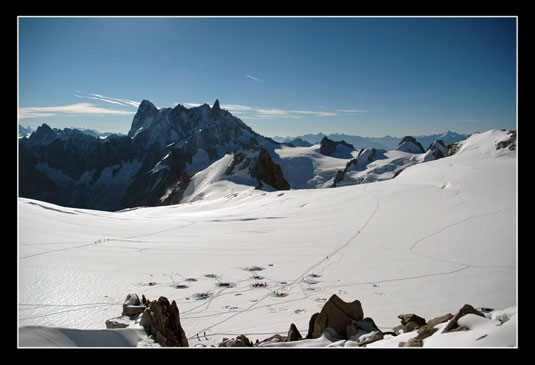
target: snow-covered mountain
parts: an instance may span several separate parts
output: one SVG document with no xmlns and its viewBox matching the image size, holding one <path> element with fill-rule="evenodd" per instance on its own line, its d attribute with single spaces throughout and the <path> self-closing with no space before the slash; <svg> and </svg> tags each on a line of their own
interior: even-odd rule
<svg viewBox="0 0 535 365">
<path fill-rule="evenodd" d="M 107 210 L 116 210 L 133 207 L 176 203 L 180 200 L 176 193 L 171 200 L 161 198 L 184 183 L 197 172 L 206 168 L 226 154 L 239 149 L 245 150 L 254 149 L 259 153 L 263 148 L 274 149 L 278 144 L 256 133 L 228 111 L 220 109 L 218 99 L 211 108 L 206 104 L 190 109 L 180 106 L 158 109 L 149 101 L 143 100 L 133 120 L 131 129 L 127 136 L 112 135 L 105 138 L 97 138 L 75 129 L 53 129 L 44 124 L 28 137 L 19 140 L 19 195 L 67 206 Z M 268 171 L 264 175 L 257 173 L 256 177 L 269 176 Z M 256 184 L 263 181 L 261 177 Z"/>
<path fill-rule="evenodd" d="M 312 316 L 320 311 L 334 293 L 347 303 L 359 299 L 364 313 L 386 335 L 367 347 L 397 347 L 416 335 L 416 331 L 392 335 L 392 329 L 400 324 L 399 315 L 414 313 L 427 320 L 456 311 L 465 304 L 486 309 L 486 318 L 467 314 L 458 321 L 465 330 L 443 333 L 446 322 L 437 326 L 437 331 L 422 341 L 422 347 L 517 347 L 518 254 L 517 249 L 517 162 L 516 133 L 499 130 L 476 133 L 456 145 L 454 155 L 406 167 L 395 179 L 328 189 L 296 189 L 268 192 L 218 178 L 255 161 L 253 154 L 226 155 L 194 177 L 200 192 L 211 198 L 200 200 L 188 192 L 189 203 L 110 212 L 65 207 L 32 199 L 18 198 L 18 306 L 19 346 L 158 346 L 143 330 L 138 319 L 125 319 L 128 329 L 106 330 L 106 320 L 121 316 L 123 299 L 131 292 L 154 300 L 163 296 L 175 301 L 189 346 L 217 346 L 223 339 L 246 335 L 252 342 L 287 333 L 291 323 L 305 336 Z M 360 346 L 354 337 L 341 339 L 324 332 L 321 337 L 285 343 L 265 342 L 262 346 L 323 347 Z M 387 159 L 374 159 L 372 150 L 353 151 L 358 163 L 370 165 L 390 158 L 389 152 L 422 158 L 433 150 L 418 154 L 395 150 L 374 153 Z M 312 155 L 318 164 L 334 164 L 337 157 L 321 155 L 319 144 L 314 148 L 301 147 L 299 156 Z M 279 160 L 301 158 L 287 145 L 278 147 Z M 208 183 L 213 177 L 219 185 Z"/>
<path fill-rule="evenodd" d="M 97 138 L 106 138 L 112 135 L 122 136 L 122 133 L 102 132 L 96 130 L 83 127 L 74 127 L 72 128 L 66 128 L 69 129 L 74 129 L 91 136 Z M 30 126 L 25 127 L 19 124 L 19 138 L 29 138 L 34 131 Z M 61 133 L 61 130 L 56 130 L 56 133 Z"/>
<path fill-rule="evenodd" d="M 127 208 L 175 204 L 209 197 L 198 188 L 209 184 L 223 186 L 228 182 L 270 191 L 274 190 L 324 188 L 390 179 L 412 164 L 430 161 L 445 156 L 444 151 L 437 153 L 437 144 L 432 144 L 434 152 L 426 152 L 420 142 L 409 136 L 402 139 L 395 149 L 358 148 L 344 140 L 333 140 L 324 136 L 317 144 L 309 146 L 302 141 L 295 141 L 300 146 L 280 144 L 255 132 L 238 118 L 221 108 L 217 99 L 211 107 L 207 104 L 189 109 L 179 104 L 172 108 L 158 108 L 148 100 L 143 100 L 139 106 L 127 135 L 104 135 L 74 128 L 54 129 L 44 124 L 26 138 L 19 138 L 19 195 L 65 206 L 113 211 Z"/>
<path fill-rule="evenodd" d="M 33 128 L 32 130 L 31 126 L 24 127 L 21 125 L 19 125 L 18 128 L 18 138 L 28 138 L 33 132 Z"/>
<path fill-rule="evenodd" d="M 332 140 L 338 141 L 343 140 L 351 144 L 356 148 L 361 149 L 371 148 L 388 150 L 395 149 L 399 144 L 401 138 L 397 137 L 393 137 L 388 135 L 384 137 L 367 137 L 335 133 L 327 134 L 321 133 L 317 134 L 307 134 L 295 137 L 272 137 L 275 141 L 283 143 L 291 143 L 297 146 L 294 142 L 295 139 L 299 143 L 307 142 L 311 144 L 316 144 L 320 142 L 322 138 L 326 137 Z M 466 138 L 466 135 L 450 131 L 445 131 L 447 132 L 429 135 L 419 135 L 414 137 L 426 150 L 435 140 L 442 140 L 446 146 L 460 141 Z"/>
</svg>

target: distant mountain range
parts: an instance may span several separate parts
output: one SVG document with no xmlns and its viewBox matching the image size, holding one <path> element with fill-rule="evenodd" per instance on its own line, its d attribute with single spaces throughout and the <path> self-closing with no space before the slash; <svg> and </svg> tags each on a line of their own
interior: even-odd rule
<svg viewBox="0 0 535 365">
<path fill-rule="evenodd" d="M 393 137 L 389 136 L 381 137 L 366 137 L 336 133 L 327 135 L 322 133 L 316 134 L 307 134 L 295 137 L 273 137 L 273 140 L 283 143 L 291 143 L 296 146 L 303 146 L 307 144 L 311 145 L 318 144 L 325 137 L 338 141 L 344 141 L 351 144 L 356 148 L 371 148 L 391 150 L 396 148 L 403 137 Z M 468 136 L 451 131 L 447 131 L 443 133 L 430 135 L 413 136 L 417 141 L 421 143 L 424 148 L 428 148 L 435 140 L 442 140 L 446 146 L 464 139 Z"/>
<path fill-rule="evenodd" d="M 125 135 L 121 133 L 101 132 L 97 131 L 97 130 L 85 128 L 83 127 L 73 127 L 69 129 L 75 129 L 85 134 L 98 138 L 105 138 L 112 135 L 123 136 L 121 135 Z M 18 137 L 21 138 L 28 138 L 34 131 L 32 127 L 30 126 L 25 127 L 19 124 L 18 129 Z"/>
<path fill-rule="evenodd" d="M 224 189 L 227 183 L 270 191 L 276 190 L 325 188 L 393 178 L 408 166 L 442 157 L 447 153 L 447 146 L 465 137 L 452 132 L 431 136 L 374 139 L 340 134 L 330 135 L 307 135 L 292 140 L 291 144 L 278 142 L 255 132 L 238 118 L 221 108 L 217 99 L 212 107 L 206 104 L 188 109 L 180 104 L 172 108 L 156 108 L 149 100 L 142 100 L 127 135 L 103 133 L 87 129 L 66 128 L 62 130 L 43 124 L 35 130 L 19 127 L 19 196 L 45 201 L 64 206 L 113 211 L 132 207 L 166 205 L 207 199 L 214 188 Z"/>
</svg>

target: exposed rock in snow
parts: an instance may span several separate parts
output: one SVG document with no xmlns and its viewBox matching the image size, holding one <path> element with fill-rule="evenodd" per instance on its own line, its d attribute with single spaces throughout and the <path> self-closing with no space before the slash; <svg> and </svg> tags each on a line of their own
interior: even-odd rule
<svg viewBox="0 0 535 365">
<path fill-rule="evenodd" d="M 422 146 L 414 137 L 410 136 L 406 136 L 400 141 L 398 146 L 396 150 L 405 152 L 416 153 L 423 153 L 426 151 L 425 150 Z"/>
<path fill-rule="evenodd" d="M 449 322 L 448 325 L 441 331 L 444 333 L 451 331 L 457 330 L 462 327 L 458 327 L 458 319 L 467 314 L 474 314 L 482 317 L 486 317 L 482 313 L 477 310 L 470 305 L 469 304 L 465 304 L 456 314 Z"/>
<path fill-rule="evenodd" d="M 516 149 L 516 139 L 517 141 L 516 131 L 510 131 L 507 138 L 503 140 L 496 142 L 496 149 L 498 150 L 504 148 L 506 148 L 512 151 L 512 150 Z"/>
<path fill-rule="evenodd" d="M 33 129 L 30 126 L 24 127 L 23 126 L 19 124 L 18 133 L 18 138 L 27 138 L 33 133 Z"/>
<path fill-rule="evenodd" d="M 128 294 L 124 302 L 123 303 L 123 310 L 122 315 L 125 316 L 132 317 L 137 315 L 143 313 L 146 308 L 146 306 L 142 304 L 137 295 L 135 294 Z"/>
<path fill-rule="evenodd" d="M 339 338 L 348 338 L 346 331 L 347 327 L 351 325 L 353 321 L 358 321 L 363 319 L 363 311 L 360 301 L 356 300 L 350 303 L 346 303 L 335 294 L 327 301 L 318 315 L 313 315 L 309 323 L 309 330 L 306 338 L 316 338 L 320 337 L 324 330 L 330 327 L 337 333 Z"/>
<path fill-rule="evenodd" d="M 409 332 L 413 331 L 425 325 L 426 325 L 426 320 L 414 314 L 402 314 L 397 317 L 401 320 L 401 325 L 394 327 L 393 329 L 396 334 Z"/>
<path fill-rule="evenodd" d="M 173 300 L 171 305 L 166 297 L 161 296 L 158 300 L 148 302 L 148 307 L 143 313 L 140 323 L 140 325 L 144 327 L 147 333 L 152 336 L 163 347 L 188 347 L 188 341 L 180 322 L 179 311 L 175 301 Z"/>
<path fill-rule="evenodd" d="M 429 147 L 424 156 L 423 161 L 427 161 L 434 160 L 441 158 L 445 156 L 448 150 L 446 146 L 444 144 L 442 140 L 435 140 Z"/>
<path fill-rule="evenodd" d="M 132 322 L 130 319 L 130 317 L 125 315 L 126 316 L 122 316 L 109 319 L 105 321 L 106 328 L 111 329 L 124 328 L 129 327 Z"/>
<path fill-rule="evenodd" d="M 290 186 L 284 177 L 281 167 L 273 161 L 266 149 L 261 149 L 256 161 L 251 170 L 252 176 L 256 178 L 259 182 L 263 182 L 278 190 L 289 190 Z"/>
<path fill-rule="evenodd" d="M 297 341 L 302 340 L 302 336 L 298 330 L 294 323 L 291 323 L 285 342 Z"/>
<path fill-rule="evenodd" d="M 240 335 L 235 338 L 230 339 L 224 338 L 222 342 L 217 346 L 219 347 L 253 347 L 253 343 L 244 335 Z"/>
<path fill-rule="evenodd" d="M 340 155 L 347 154 L 351 152 L 351 151 L 356 149 L 351 145 L 342 140 L 343 141 L 333 141 L 324 136 L 320 143 L 320 151 L 323 155 L 330 156 L 334 154 Z"/>
</svg>

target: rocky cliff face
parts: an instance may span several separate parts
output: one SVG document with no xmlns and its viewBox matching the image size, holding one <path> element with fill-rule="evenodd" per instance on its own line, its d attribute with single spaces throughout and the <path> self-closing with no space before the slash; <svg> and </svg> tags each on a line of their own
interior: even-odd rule
<svg viewBox="0 0 535 365">
<path fill-rule="evenodd" d="M 398 147 L 395 149 L 402 151 L 412 153 L 423 153 L 426 151 L 423 147 L 414 137 L 410 136 L 406 136 L 400 141 Z"/>
<path fill-rule="evenodd" d="M 290 190 L 290 184 L 286 180 L 279 164 L 274 163 L 271 157 L 266 149 L 261 149 L 256 161 L 251 170 L 251 175 L 257 179 L 261 183 L 263 182 L 268 184 L 274 188 L 278 190 Z"/>
<path fill-rule="evenodd" d="M 435 141 L 431 144 L 426 152 L 426 155 L 424 159 L 425 161 L 430 160 L 435 160 L 440 158 L 445 157 L 446 153 L 447 153 L 448 149 L 444 144 L 445 143 L 441 140 L 436 140 L 438 141 Z"/>
<path fill-rule="evenodd" d="M 129 138 L 114 136 L 103 139 L 92 137 L 77 130 L 67 128 L 63 130 L 53 129 L 44 123 L 29 138 L 19 139 L 19 196 L 26 197 L 74 207 L 112 210 L 119 207 L 117 198 L 122 196 L 121 191 L 135 173 L 139 163 L 140 156 Z"/>
<path fill-rule="evenodd" d="M 324 136 L 320 143 L 320 151 L 323 155 L 330 156 L 337 152 L 342 153 L 348 150 L 354 150 L 354 147 L 350 144 L 349 144 L 344 141 L 334 141 Z"/>
</svg>

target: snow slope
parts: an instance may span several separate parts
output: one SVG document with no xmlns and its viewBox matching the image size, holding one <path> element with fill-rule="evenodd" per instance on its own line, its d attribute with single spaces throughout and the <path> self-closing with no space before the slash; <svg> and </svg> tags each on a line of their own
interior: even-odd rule
<svg viewBox="0 0 535 365">
<path fill-rule="evenodd" d="M 320 151 L 320 143 L 309 147 L 291 147 L 283 145 L 279 149 L 275 149 L 273 155 L 274 161 L 280 165 L 284 172 L 286 178 L 294 189 L 301 189 L 322 188 L 330 186 L 334 177 L 338 170 L 343 170 L 348 162 L 353 158 L 357 156 L 358 151 L 346 149 L 330 156 L 323 155 Z"/>
<path fill-rule="evenodd" d="M 244 334 L 254 342 L 278 333 L 285 335 L 291 323 L 295 323 L 302 335 L 306 335 L 310 316 L 319 311 L 330 296 L 336 294 L 346 301 L 361 300 L 365 316 L 371 317 L 382 330 L 388 331 L 400 323 L 397 314 L 414 313 L 427 319 L 455 312 L 464 304 L 513 311 L 512 319 L 501 326 L 499 336 L 486 331 L 488 339 L 475 345 L 490 346 L 516 345 L 517 262 L 516 239 L 516 151 L 495 148 L 495 143 L 507 138 L 507 132 L 492 130 L 471 136 L 453 156 L 408 167 L 393 180 L 329 189 L 313 189 L 267 192 L 243 187 L 228 181 L 220 181 L 226 188 L 201 201 L 165 207 L 130 209 L 115 213 L 69 208 L 19 197 L 18 226 L 18 313 L 20 346 L 39 346 L 50 331 L 56 333 L 47 345 L 71 346 L 84 345 L 59 338 L 64 328 L 83 330 L 103 330 L 107 319 L 120 316 L 125 295 L 133 292 L 153 300 L 162 295 L 177 302 L 183 326 L 191 346 L 219 344 L 222 339 Z M 473 346 L 471 341 L 460 339 L 442 341 L 444 335 L 425 339 L 424 346 Z M 351 342 L 316 341 L 308 346 L 345 346 Z M 482 331 L 490 325 L 467 318 L 469 325 Z M 375 346 L 397 346 L 398 337 L 377 342 Z M 146 340 L 136 340 L 134 335 L 128 345 L 147 346 Z M 265 288 L 251 287 L 258 282 L 267 283 Z M 273 296 L 273 291 L 287 293 L 284 297 Z"/>
<path fill-rule="evenodd" d="M 337 146 L 336 152 L 329 156 L 320 153 L 320 144 L 307 147 L 291 147 L 283 145 L 279 148 L 273 150 L 274 161 L 281 166 L 288 181 L 294 189 L 330 188 L 336 180 L 337 187 L 392 179 L 406 168 L 415 164 L 431 161 L 435 159 L 431 151 L 420 153 L 418 147 L 412 143 L 406 142 L 397 148 L 389 151 L 384 150 L 366 149 L 355 150 L 345 146 Z M 336 177 L 340 171 L 344 171 L 343 179 L 338 181 Z M 443 153 L 447 152 L 446 148 Z"/>
<path fill-rule="evenodd" d="M 200 171 L 193 176 L 190 183 L 185 191 L 181 203 L 187 203 L 205 199 L 209 200 L 232 196 L 240 192 L 247 191 L 252 189 L 259 183 L 244 171 L 240 171 L 231 177 L 225 176 L 225 172 L 232 164 L 234 157 L 234 153 L 229 153 L 206 168 Z M 234 181 L 240 181 L 244 184 L 238 184 Z"/>
</svg>

